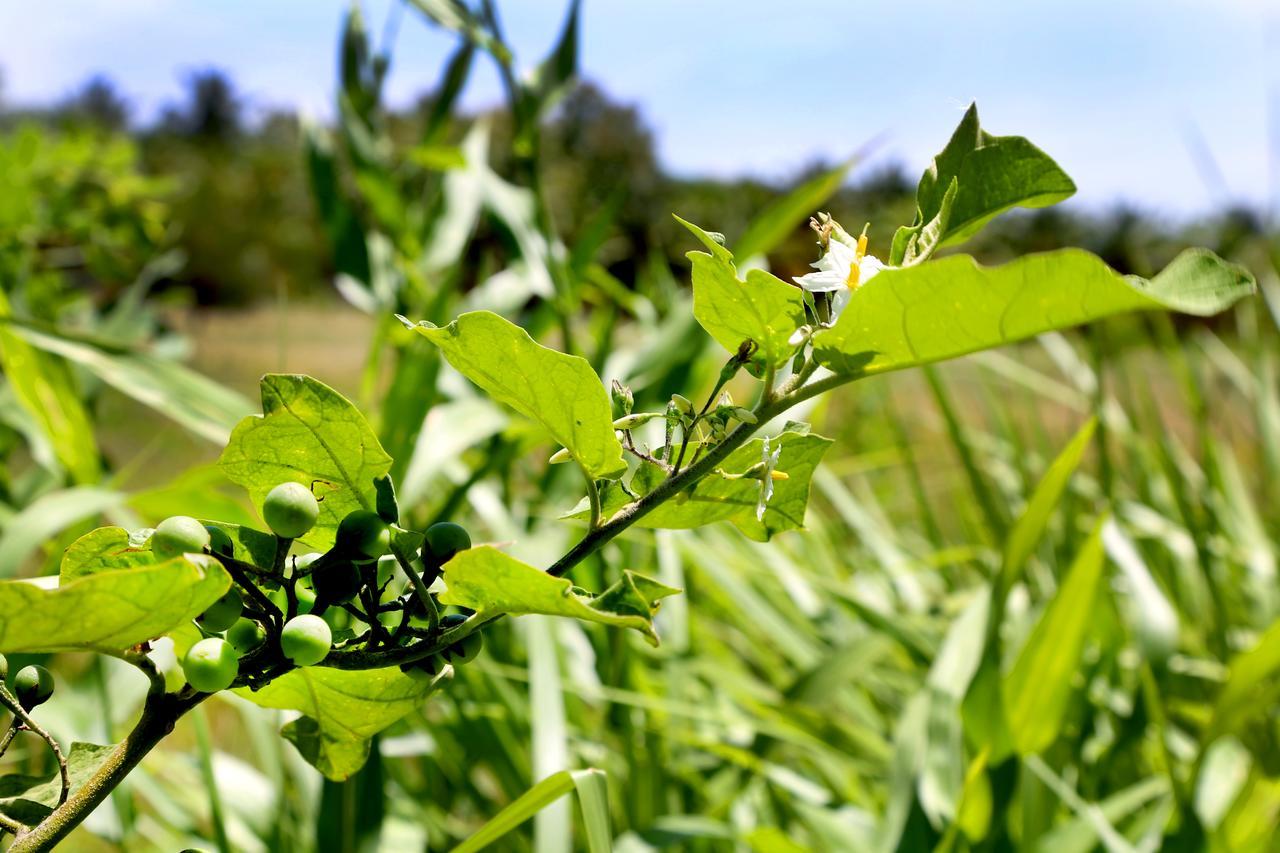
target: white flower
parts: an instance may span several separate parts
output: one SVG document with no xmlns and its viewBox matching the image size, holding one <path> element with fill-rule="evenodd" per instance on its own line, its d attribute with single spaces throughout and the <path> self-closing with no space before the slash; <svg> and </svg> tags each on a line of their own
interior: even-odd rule
<svg viewBox="0 0 1280 853">
<path fill-rule="evenodd" d="M 810 265 L 818 271 L 793 279 L 803 289 L 812 293 L 833 293 L 831 316 L 833 320 L 847 303 L 852 291 L 876 275 L 886 266 L 875 257 L 866 254 L 867 238 L 865 233 L 858 238 L 856 249 L 838 240 L 830 240 L 825 254 L 816 262 Z"/>
<path fill-rule="evenodd" d="M 756 510 L 757 520 L 761 521 L 766 510 L 768 501 L 773 497 L 775 479 L 786 479 L 786 474 L 779 476 L 775 472 L 782 449 L 781 445 L 770 451 L 770 439 L 765 437 L 762 444 L 762 469 L 759 481 L 760 485 L 759 496 Z"/>
</svg>

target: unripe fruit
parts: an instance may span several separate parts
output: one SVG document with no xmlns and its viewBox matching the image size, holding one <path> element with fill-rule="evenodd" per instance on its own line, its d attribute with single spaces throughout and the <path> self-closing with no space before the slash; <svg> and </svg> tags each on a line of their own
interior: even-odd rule
<svg viewBox="0 0 1280 853">
<path fill-rule="evenodd" d="M 210 536 L 209 548 L 212 554 L 229 558 L 234 558 L 234 544 L 229 534 L 220 526 L 204 524 Z"/>
<path fill-rule="evenodd" d="M 310 666 L 322 661 L 332 648 L 332 633 L 328 624 L 320 617 L 308 614 L 295 617 L 287 622 L 282 630 L 280 640 L 281 649 L 285 656 L 299 666 Z"/>
<path fill-rule="evenodd" d="M 267 524 L 278 537 L 290 539 L 301 537 L 311 530 L 317 521 L 319 510 L 318 502 L 307 487 L 295 482 L 285 482 L 273 488 L 267 495 L 264 501 L 262 511 L 263 517 Z"/>
<path fill-rule="evenodd" d="M 483 647 L 483 634 L 479 631 L 475 631 L 450 647 L 448 651 L 449 660 L 456 664 L 464 664 L 476 659 Z"/>
<path fill-rule="evenodd" d="M 261 645 L 265 638 L 265 632 L 261 625 L 255 621 L 248 619 L 240 619 L 226 630 L 226 640 L 238 653 L 244 654 Z"/>
<path fill-rule="evenodd" d="M 358 567 L 349 559 L 334 555 L 309 576 L 314 591 L 313 595 L 315 599 L 322 599 L 328 604 L 338 604 L 348 601 L 358 594 L 363 585 L 362 575 Z"/>
<path fill-rule="evenodd" d="M 176 516 L 164 519 L 156 528 L 150 540 L 152 552 L 161 560 L 167 560 L 185 553 L 203 553 L 205 548 L 209 546 L 211 539 L 209 531 L 197 520 L 188 516 Z"/>
<path fill-rule="evenodd" d="M 443 615 L 440 619 L 440 627 L 442 631 L 448 630 L 458 626 L 465 622 L 468 618 L 466 615 L 454 613 Z"/>
<path fill-rule="evenodd" d="M 230 644 L 219 638 L 206 638 L 192 645 L 183 659 L 182 667 L 188 683 L 198 691 L 212 693 L 228 688 L 234 681 L 238 674 L 238 655 Z"/>
<path fill-rule="evenodd" d="M 452 522 L 440 522 L 430 526 L 425 532 L 422 550 L 423 565 L 437 568 L 447 562 L 460 551 L 469 549 L 471 545 L 469 534 L 462 526 Z"/>
<path fill-rule="evenodd" d="M 8 678 L 8 662 L 4 655 L 0 655 L 0 682 Z"/>
<path fill-rule="evenodd" d="M 228 629 L 238 620 L 243 609 L 243 599 L 238 589 L 232 587 L 195 620 L 202 628 L 209 633 L 219 633 Z"/>
<path fill-rule="evenodd" d="M 344 517 L 337 528 L 335 549 L 360 562 L 378 559 L 386 553 L 390 546 L 390 530 L 386 523 L 374 512 L 363 510 L 356 510 Z"/>
<path fill-rule="evenodd" d="M 14 694 L 22 708 L 29 711 L 48 700 L 54 691 L 54 682 L 52 674 L 44 666 L 32 665 L 25 667 L 18 671 L 14 678 L 12 687 Z"/>
</svg>

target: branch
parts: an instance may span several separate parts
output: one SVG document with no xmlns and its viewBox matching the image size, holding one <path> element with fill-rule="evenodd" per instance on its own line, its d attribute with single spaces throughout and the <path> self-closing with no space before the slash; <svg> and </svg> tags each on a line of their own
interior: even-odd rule
<svg viewBox="0 0 1280 853">
<path fill-rule="evenodd" d="M 15 720 L 20 721 L 22 726 L 44 740 L 54 755 L 58 765 L 61 779 L 61 790 L 59 800 L 59 805 L 65 802 L 69 793 L 70 783 L 67 762 L 56 740 L 30 716 L 28 712 L 7 688 L 0 682 L 0 703 L 14 714 Z"/>
</svg>

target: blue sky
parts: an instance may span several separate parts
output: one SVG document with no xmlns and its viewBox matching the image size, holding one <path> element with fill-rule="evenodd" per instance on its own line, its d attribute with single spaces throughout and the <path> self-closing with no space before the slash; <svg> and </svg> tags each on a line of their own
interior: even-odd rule
<svg viewBox="0 0 1280 853">
<path fill-rule="evenodd" d="M 969 101 L 976 100 L 988 130 L 1026 135 L 1057 158 L 1081 187 L 1078 203 L 1099 208 L 1122 200 L 1178 218 L 1204 213 L 1226 198 L 1270 206 L 1279 196 L 1280 127 L 1267 131 L 1280 112 L 1280 4 L 1271 0 L 1018 0 L 815 2 L 807 0 L 584 0 L 582 69 L 616 97 L 640 106 L 656 135 L 663 164 L 681 174 L 785 176 L 818 158 L 840 159 L 883 133 L 875 159 L 897 159 L 916 173 L 942 144 Z M 293 107 L 321 117 L 330 114 L 336 36 L 344 0 L 62 0 L 38 12 L 17 0 L 0 0 L 0 59 L 7 102 L 36 103 L 63 97 L 93 72 L 106 73 L 126 91 L 143 117 L 180 96 L 184 74 L 213 64 L 230 72 L 256 108 Z M 407 11 L 398 32 L 389 92 L 395 103 L 431 87 L 453 40 Z M 559 2 L 498 0 L 506 30 L 525 66 L 547 51 L 564 17 Z M 474 76 L 466 101 L 477 107 L 497 100 L 497 80 L 487 66 Z M 1189 151 L 1198 145 L 1211 152 L 1223 181 L 1206 181 Z M 368 0 L 365 5 L 372 32 L 380 34 L 391 0 Z"/>
</svg>

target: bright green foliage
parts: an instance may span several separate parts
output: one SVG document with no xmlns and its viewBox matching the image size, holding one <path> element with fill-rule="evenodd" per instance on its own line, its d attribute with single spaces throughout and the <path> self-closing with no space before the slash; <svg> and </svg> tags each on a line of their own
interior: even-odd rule
<svg viewBox="0 0 1280 853">
<path fill-rule="evenodd" d="M 58 805 L 61 792 L 61 781 L 58 769 L 48 762 L 43 773 L 33 776 L 10 773 L 0 776 L 0 813 L 31 826 L 39 823 Z M 71 744 L 67 757 L 68 775 L 72 790 L 77 790 L 94 774 L 115 749 L 115 747 L 76 742 Z"/>
<path fill-rule="evenodd" d="M 236 427 L 218 464 L 229 479 L 247 489 L 253 502 L 261 506 L 270 490 L 285 481 L 314 483 L 313 489 L 322 497 L 317 524 L 301 541 L 314 548 L 331 546 L 337 525 L 350 511 L 374 508 L 373 479 L 388 472 L 391 462 L 363 415 L 343 395 L 307 376 L 271 374 L 260 382 L 264 415 L 245 418 Z"/>
<path fill-rule="evenodd" d="M 726 350 L 734 354 L 745 341 L 752 341 L 759 347 L 758 356 L 765 363 L 778 367 L 793 354 L 795 347 L 787 341 L 805 320 L 802 290 L 762 270 L 749 270 L 744 281 L 738 277 L 732 254 L 711 233 L 676 217 L 711 252 L 690 252 L 694 300 L 694 315 L 702 327 Z"/>
<path fill-rule="evenodd" d="M 352 671 L 318 667 L 309 667 L 288 672 L 257 692 L 245 689 L 235 691 L 250 701 L 263 707 L 300 711 L 315 722 L 318 739 L 312 741 L 313 750 L 308 757 L 327 777 L 338 779 L 345 778 L 362 764 L 368 752 L 368 739 L 419 707 L 423 698 L 441 679 L 428 683 L 409 678 L 394 667 L 363 671 Z"/>
<path fill-rule="evenodd" d="M 202 554 L 211 542 L 210 534 L 199 521 L 188 516 L 175 516 L 165 519 L 157 526 L 150 540 L 151 550 L 159 560 L 166 560 L 187 553 Z"/>
<path fill-rule="evenodd" d="M 188 683 L 198 691 L 212 693 L 226 689 L 231 686 L 238 674 L 239 662 L 237 653 L 231 645 L 221 638 L 212 637 L 198 641 L 188 649 L 182 660 L 182 668 Z"/>
<path fill-rule="evenodd" d="M 968 239 L 998 214 L 1014 207 L 1038 208 L 1054 205 L 1076 193 L 1075 184 L 1051 158 L 1024 138 L 1016 136 L 996 137 L 980 129 L 976 105 L 971 105 L 945 148 L 938 154 L 922 176 L 917 189 L 917 212 L 914 224 L 900 228 L 894 239 L 890 263 L 896 265 L 924 260 L 936 248 Z"/>
<path fill-rule="evenodd" d="M 121 527 L 104 527 L 93 530 L 78 539 L 64 551 L 60 567 L 60 579 L 63 584 L 95 572 L 107 570 L 135 568 L 154 564 L 158 559 L 151 551 L 149 540 L 152 532 L 148 530 L 133 535 Z"/>
<path fill-rule="evenodd" d="M 554 441 L 568 449 L 573 458 L 594 478 L 617 477 L 624 469 L 621 446 L 613 429 L 610 399 L 599 377 L 586 360 L 537 345 L 525 330 L 488 311 L 464 313 L 446 327 L 404 323 L 436 345 L 451 365 L 495 399 L 543 425 Z"/>
<path fill-rule="evenodd" d="M 52 673 L 43 666 L 31 665 L 23 668 L 17 672 L 11 685 L 12 692 L 24 709 L 29 711 L 45 702 L 52 696 L 55 686 Z"/>
<path fill-rule="evenodd" d="M 561 771 L 545 778 L 503 809 L 479 831 L 472 835 L 462 844 L 453 849 L 453 853 L 475 853 L 484 850 L 572 790 L 577 792 L 587 832 L 588 848 L 591 853 L 607 853 L 612 847 L 605 773 L 595 769 L 575 771 Z M 786 853 L 786 848 L 767 848 Z"/>
<path fill-rule="evenodd" d="M 637 526 L 664 529 L 689 529 L 721 521 L 730 521 L 747 536 L 757 541 L 766 541 L 778 532 L 803 527 L 813 472 L 832 443 L 829 439 L 797 429 L 790 429 L 771 439 L 771 448 L 782 447 L 776 471 L 787 474 L 788 479 L 774 482 L 774 494 L 768 501 L 762 520 L 756 517 L 760 488 L 760 481 L 745 478 L 733 479 L 713 474 L 667 503 L 661 505 L 638 521 Z M 729 475 L 740 474 L 761 462 L 763 439 L 754 439 L 732 453 L 720 468 Z M 641 463 L 628 487 L 638 495 L 647 494 L 665 478 L 666 472 L 650 463 Z M 603 493 L 602 507 L 606 517 L 634 500 L 624 490 L 611 484 Z M 572 517 L 585 517 L 584 506 L 573 509 Z"/>
<path fill-rule="evenodd" d="M 1000 266 L 986 268 L 967 256 L 952 256 L 913 267 L 882 272 L 855 292 L 833 327 L 813 336 L 818 361 L 839 374 L 870 375 L 936 362 L 1129 311 L 1166 309 L 1202 316 L 1218 313 L 1255 289 L 1251 274 L 1202 250 L 1187 250 L 1151 281 L 1117 274 L 1091 253 L 1070 249 L 1027 256 Z"/>
<path fill-rule="evenodd" d="M 308 614 L 295 617 L 287 622 L 282 629 L 280 639 L 281 649 L 285 656 L 299 666 L 312 666 L 323 660 L 332 647 L 332 634 L 329 625 L 320 617 Z"/>
<path fill-rule="evenodd" d="M 1104 556 L 1100 523 L 1084 545 L 1058 591 L 1041 616 L 1003 684 L 1007 719 L 1014 746 L 1023 755 L 1038 753 L 1054 742 L 1062 726 L 1070 697 L 1081 686 L 1073 683 L 1090 629 L 1095 621 L 1096 607 L 1103 576 Z"/>
<path fill-rule="evenodd" d="M 209 608 L 196 619 L 197 623 L 206 631 L 213 633 L 219 633 L 228 629 L 238 620 L 243 609 L 243 598 L 237 587 L 232 587 Z"/>
<path fill-rule="evenodd" d="M 593 597 L 576 592 L 568 579 L 551 576 L 490 546 L 480 546 L 460 553 L 445 566 L 444 579 L 448 590 L 440 596 L 440 603 L 469 608 L 484 617 L 506 614 L 516 615 L 536 613 L 570 617 L 638 630 L 655 646 L 659 642 L 651 624 L 661 599 L 680 591 L 641 575 L 626 570 L 621 579 L 599 595 Z"/>
<path fill-rule="evenodd" d="M 314 527 L 319 515 L 319 505 L 309 488 L 299 483 L 289 481 L 274 487 L 267 495 L 263 502 L 262 515 L 268 526 L 280 538 L 292 539 L 302 537 Z"/>
<path fill-rule="evenodd" d="M 96 650 L 114 654 L 164 634 L 201 614 L 227 590 L 232 580 L 213 557 L 190 555 L 149 566 L 96 572 L 48 590 L 27 581 L 0 581 L 0 650 L 7 652 L 73 650 Z"/>
</svg>

